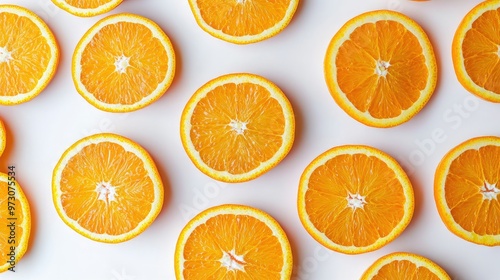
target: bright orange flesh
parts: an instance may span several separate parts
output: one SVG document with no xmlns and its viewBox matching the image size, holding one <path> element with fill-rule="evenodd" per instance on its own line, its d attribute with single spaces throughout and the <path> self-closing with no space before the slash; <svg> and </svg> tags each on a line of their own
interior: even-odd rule
<svg viewBox="0 0 500 280">
<path fill-rule="evenodd" d="M 213 208 L 197 216 L 185 227 L 178 241 L 176 252 L 176 279 L 289 279 L 291 271 L 291 254 L 288 242 L 284 233 L 275 220 L 266 214 L 259 211 L 250 210 L 250 213 L 246 212 L 248 207 L 244 206 L 227 205 Z"/>
<path fill-rule="evenodd" d="M 120 22 L 115 24 L 105 26 L 100 30 L 98 35 L 93 38 L 83 52 L 81 62 L 82 72 L 81 81 L 85 86 L 99 101 L 112 104 L 134 104 L 150 94 L 165 77 L 167 70 L 169 57 L 160 41 L 152 36 L 151 30 L 138 23 Z M 115 60 L 122 55 L 130 58 L 130 65 L 127 69 L 127 74 L 116 71 Z"/>
<path fill-rule="evenodd" d="M 500 102 L 500 85 L 497 83 L 500 78 L 500 34 L 497 33 L 500 26 L 500 1 L 496 0 L 483 1 L 477 5 L 466 14 L 458 26 L 453 39 L 452 46 L 452 57 L 454 69 L 458 80 L 465 89 L 479 97 L 491 102 Z"/>
<path fill-rule="evenodd" d="M 426 34 L 416 22 L 401 13 L 385 10 L 379 10 L 358 15 L 347 22 L 333 37 L 328 47 L 324 63 L 325 69 L 325 77 L 330 91 L 337 104 L 353 118 L 367 125 L 377 127 L 392 127 L 407 121 L 422 109 L 434 91 L 437 77 L 437 68 L 432 46 L 429 41 Z"/>
<path fill-rule="evenodd" d="M 450 278 L 446 272 L 434 262 L 424 257 L 415 254 L 402 252 L 396 252 L 384 256 L 375 261 L 365 272 L 362 276 L 360 280 L 385 280 L 389 279 L 422 280 L 450 280 Z"/>
<path fill-rule="evenodd" d="M 105 242 L 121 242 L 136 236 L 146 229 L 153 221 L 161 209 L 163 198 L 163 187 L 154 163 L 145 150 L 130 140 L 114 134 L 97 134 L 80 140 L 70 147 L 63 155 L 54 169 L 53 182 L 53 197 L 56 208 L 63 221 L 76 231 L 85 236 L 94 240 Z"/>
<path fill-rule="evenodd" d="M 219 180 L 230 182 L 238 182 L 250 180 L 269 170 L 285 157 L 291 147 L 294 137 L 294 120 L 293 111 L 289 102 L 281 90 L 269 81 L 259 76 L 242 73 L 237 73 L 218 77 L 207 83 L 195 92 L 184 109 L 181 120 L 181 137 L 183 145 L 190 158 L 201 171 L 210 176 Z"/>
<path fill-rule="evenodd" d="M 326 152 L 313 161 L 305 170 L 300 181 L 298 203 L 300 219 L 310 234 L 323 245 L 333 250 L 351 254 L 368 252 L 380 248 L 398 236 L 408 224 L 413 212 L 413 193 L 411 185 L 403 170 L 395 161 L 385 154 L 370 147 L 358 146 L 340 146 Z"/>
<path fill-rule="evenodd" d="M 51 32 L 44 22 L 37 16 L 30 11 L 24 8 L 12 5 L 0 5 L 0 74 L 0 89 L 0 104 L 7 105 L 12 105 L 22 103 L 30 100 L 40 93 L 47 85 L 54 74 L 57 65 L 59 52 L 54 38 Z"/>
<path fill-rule="evenodd" d="M 290 4 L 290 0 L 265 1 L 263 0 L 241 1 L 231 1 L 223 0 L 219 1 L 209 0 L 195 0 L 204 21 L 214 28 L 223 32 L 229 35 L 236 36 L 253 35 L 258 34 L 272 27 L 284 17 Z"/>
<path fill-rule="evenodd" d="M 61 198 L 64 209 L 69 218 L 76 220 L 83 227 L 90 231 L 100 234 L 120 235 L 134 229 L 148 214 L 151 210 L 151 205 L 154 199 L 153 183 L 143 165 L 142 161 L 134 154 L 126 152 L 122 146 L 114 143 L 105 142 L 98 144 L 90 145 L 85 147 L 67 163 L 62 174 L 61 187 L 62 194 Z M 116 197 L 116 203 L 99 200 L 96 194 L 96 187 L 104 181 L 115 187 L 118 194 Z"/>
<path fill-rule="evenodd" d="M 442 160 L 436 172 L 435 185 L 435 198 L 440 215 L 447 226 L 452 232 L 469 241 L 480 244 L 493 246 L 500 244 L 500 224 L 498 220 L 500 213 L 500 205 L 497 195 L 500 191 L 500 164 L 497 160 L 500 156 L 500 137 L 479 137 L 468 140 L 451 150 Z"/>
<path fill-rule="evenodd" d="M 77 90 L 89 103 L 102 110 L 114 112 L 128 112 L 145 107 L 160 98 L 171 84 L 175 73 L 175 54 L 170 40 L 157 24 L 146 18 L 132 14 L 117 14 L 102 19 L 86 32 L 78 44 L 73 55 L 72 75 Z"/>
<path fill-rule="evenodd" d="M 391 262 L 380 269 L 375 277 L 371 278 L 373 280 L 395 279 L 422 280 L 443 280 L 433 273 L 426 267 L 417 267 L 417 265 L 409 261 L 405 260 L 401 260 L 399 261 Z"/>
<path fill-rule="evenodd" d="M 71 6 L 78 8 L 85 9 L 92 9 L 97 8 L 101 6 L 110 2 L 110 0 L 84 0 L 86 1 L 78 0 L 64 0 L 65 2 Z"/>
<path fill-rule="evenodd" d="M 248 1 L 246 0 L 230 1 L 226 0 L 189 0 L 190 7 L 198 24 L 203 30 L 216 37 L 229 42 L 240 44 L 254 43 L 271 37 L 282 31 L 289 23 L 298 5 L 299 0 L 277 0 L 273 1 L 257 0 Z"/>
<path fill-rule="evenodd" d="M 406 110 L 417 101 L 422 91 L 426 86 L 429 74 L 419 41 L 415 36 L 411 33 L 399 22 L 389 20 L 361 25 L 350 34 L 350 38 L 340 47 L 336 59 L 336 63 L 338 70 L 337 80 L 340 88 L 356 108 L 362 112 L 367 112 L 375 118 L 391 118 L 399 116 L 403 110 Z M 378 62 L 390 62 L 387 76 L 382 77 L 376 73 L 375 68 Z"/>
<path fill-rule="evenodd" d="M 306 210 L 310 219 L 320 231 L 325 233 L 327 237 L 336 243 L 346 246 L 364 247 L 374 243 L 378 238 L 387 236 L 404 216 L 404 207 L 406 200 L 401 184 L 396 177 L 393 171 L 381 160 L 361 154 L 343 155 L 335 157 L 316 169 L 311 175 L 305 198 L 307 202 Z M 350 194 L 359 194 L 366 197 L 367 203 L 364 210 L 354 211 L 348 207 L 346 198 Z M 338 227 L 338 225 L 345 225 L 345 227 Z"/>
<path fill-rule="evenodd" d="M 28 202 L 22 190 L 17 181 L 6 174 L 0 173 L 0 222 L 4 225 L 0 227 L 0 272 L 8 270 L 11 264 L 6 262 L 12 260 L 8 254 L 11 254 L 11 246 L 16 247 L 15 252 L 15 259 L 13 263 L 15 267 L 19 261 L 27 250 L 31 227 L 31 217 Z M 13 232 L 11 232 L 11 228 L 9 227 L 13 222 L 15 228 Z M 14 195 L 15 199 L 9 198 Z M 9 211 L 9 206 L 13 207 Z M 15 176 L 15 169 L 14 171 L 14 178 Z"/>
<path fill-rule="evenodd" d="M 242 174 L 257 168 L 261 163 L 270 159 L 278 150 L 282 146 L 285 123 L 285 118 L 280 104 L 272 97 L 266 89 L 259 85 L 248 83 L 237 84 L 230 83 L 215 88 L 203 99 L 199 102 L 193 113 L 191 123 L 193 127 L 190 134 L 194 147 L 200 152 L 200 156 L 205 163 L 212 168 L 219 171 L 226 171 L 232 174 Z M 239 134 L 229 126 L 232 120 L 247 123 L 247 129 L 244 134 Z"/>
</svg>

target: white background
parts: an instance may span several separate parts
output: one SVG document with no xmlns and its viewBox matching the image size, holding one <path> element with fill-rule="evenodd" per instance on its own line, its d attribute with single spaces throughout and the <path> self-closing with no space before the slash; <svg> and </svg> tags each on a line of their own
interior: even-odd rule
<svg viewBox="0 0 500 280">
<path fill-rule="evenodd" d="M 197 27 L 186 0 L 126 0 L 117 8 L 109 13 L 130 12 L 146 16 L 159 24 L 173 42 L 177 56 L 177 71 L 172 85 L 163 97 L 149 107 L 127 114 L 114 114 L 101 111 L 88 104 L 76 91 L 71 80 L 70 67 L 72 53 L 79 39 L 101 17 L 79 18 L 56 8 L 49 0 L 2 0 L 0 3 L 19 4 L 32 10 L 42 17 L 53 31 L 60 45 L 61 57 L 56 75 L 44 92 L 30 102 L 10 107 L 0 107 L 0 117 L 6 124 L 8 136 L 7 150 L 0 160 L 0 171 L 7 172 L 7 165 L 15 165 L 17 179 L 29 198 L 33 219 L 33 229 L 28 252 L 16 267 L 17 271 L 0 274 L 0 279 L 66 279 L 119 280 L 174 279 L 173 258 L 176 240 L 183 226 L 198 212 L 208 207 L 225 203 L 236 203 L 254 206 L 266 211 L 278 220 L 287 233 L 293 249 L 295 270 L 293 279 L 358 279 L 365 269 L 379 257 L 394 251 L 410 251 L 430 258 L 446 269 L 454 280 L 498 279 L 498 249 L 473 244 L 459 238 L 449 232 L 439 218 L 433 199 L 433 180 L 435 168 L 442 157 L 452 147 L 469 138 L 482 135 L 498 135 L 499 106 L 475 97 L 460 86 L 453 71 L 450 48 L 453 35 L 461 19 L 479 0 L 434 0 L 427 2 L 412 2 L 405 0 L 324 1 L 320 0 L 302 0 L 292 22 L 282 33 L 265 41 L 249 45 L 234 45 L 212 37 Z M 323 61 L 326 48 L 331 38 L 344 22 L 360 13 L 376 9 L 391 9 L 401 11 L 420 23 L 427 32 L 434 46 L 439 66 L 438 86 L 428 105 L 409 122 L 394 128 L 382 129 L 370 128 L 348 117 L 336 104 L 327 89 L 323 74 Z M 375 252 L 351 256 L 327 250 L 309 236 L 302 226 L 297 215 L 296 198 L 300 175 L 311 160 L 331 147 L 344 144 L 367 144 L 383 150 L 396 158 L 407 170 L 414 186 L 416 205 L 412 222 L 398 239 Z M 255 180 L 239 184 L 226 184 L 214 181 L 197 170 L 184 152 L 179 135 L 179 122 L 182 109 L 193 92 L 210 79 L 232 72 L 249 72 L 264 76 L 275 83 L 286 93 L 292 104 L 296 115 L 296 140 L 290 153 L 278 166 Z M 53 168 L 64 150 L 80 138 L 98 132 L 113 132 L 131 138 L 149 151 L 156 162 L 166 187 L 166 199 L 161 214 L 144 233 L 129 241 L 118 244 L 106 244 L 92 241 L 74 232 L 61 221 L 54 208 L 51 196 L 51 177 Z M 434 134 L 443 134 L 439 139 L 431 140 Z"/>
</svg>

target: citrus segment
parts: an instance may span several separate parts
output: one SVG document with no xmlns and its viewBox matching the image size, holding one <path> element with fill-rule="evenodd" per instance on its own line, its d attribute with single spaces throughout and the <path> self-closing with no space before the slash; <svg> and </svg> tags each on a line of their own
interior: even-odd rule
<svg viewBox="0 0 500 280">
<path fill-rule="evenodd" d="M 175 254 L 175 271 L 177 279 L 223 279 L 290 279 L 292 268 L 292 255 L 290 245 L 285 233 L 276 220 L 263 211 L 248 206 L 236 205 L 220 205 L 206 210 L 194 217 L 183 229 L 178 239 Z"/>
<path fill-rule="evenodd" d="M 486 100 L 494 102 L 500 102 L 500 84 L 497 82 L 500 78 L 500 34 L 497 32 L 500 27 L 500 1 L 495 0 L 491 1 L 484 1 L 473 8 L 462 20 L 455 33 L 452 46 L 452 55 L 455 72 L 460 83 L 470 92 Z"/>
<path fill-rule="evenodd" d="M 73 55 L 72 70 L 73 79 L 77 90 L 89 103 L 102 110 L 113 112 L 127 112 L 140 109 L 159 99 L 169 87 L 175 74 L 175 54 L 170 40 L 157 24 L 146 18 L 131 14 L 117 14 L 102 19 L 89 29 L 78 44 Z"/>
<path fill-rule="evenodd" d="M 313 238 L 326 247 L 339 252 L 350 254 L 357 254 L 375 250 L 390 242 L 400 235 L 409 223 L 413 214 L 414 202 L 412 185 L 404 171 L 394 159 L 381 151 L 371 147 L 356 145 L 348 145 L 333 148 L 320 155 L 309 164 L 301 176 L 298 194 L 298 210 L 300 219 L 305 228 Z"/>
<path fill-rule="evenodd" d="M 29 203 L 20 185 L 15 179 L 16 172 L 15 167 L 9 167 L 8 174 L 0 173 L 0 220 L 3 224 L 0 228 L 0 272 L 9 270 L 16 271 L 16 266 L 27 250 L 28 246 L 31 229 L 31 219 Z"/>
<path fill-rule="evenodd" d="M 54 168 L 52 186 L 54 204 L 59 215 L 68 226 L 84 236 L 97 241 L 113 243 L 129 240 L 144 231 L 154 220 L 162 208 L 164 191 L 162 182 L 155 165 L 148 153 L 142 147 L 130 140 L 118 135 L 105 133 L 89 136 L 78 141 L 66 150 Z"/>
<path fill-rule="evenodd" d="M 55 39 L 51 31 L 42 19 L 28 9 L 19 6 L 11 5 L 0 5 L 0 74 L 0 86 L 2 89 L 0 92 L 0 105 L 14 105 L 29 101 L 38 95 L 48 85 L 55 73 L 57 67 L 59 56 L 59 50 Z"/>
<path fill-rule="evenodd" d="M 299 0 L 280 0 L 274 1 L 254 0 L 250 1 L 246 0 L 229 1 L 223 0 L 188 0 L 193 14 L 199 26 L 210 35 L 229 42 L 243 44 L 258 42 L 271 37 L 282 31 L 290 22 L 297 7 Z"/>
<path fill-rule="evenodd" d="M 118 6 L 124 0 L 52 0 L 53 3 L 60 8 L 74 15 L 82 17 L 89 17 L 99 15 L 107 12 L 112 10 Z"/>
<path fill-rule="evenodd" d="M 435 177 L 434 192 L 438 212 L 448 229 L 459 237 L 474 243 L 491 246 L 500 245 L 500 224 L 497 218 L 500 214 L 500 203 L 497 196 L 500 191 L 500 164 L 498 160 L 500 156 L 500 137 L 485 136 L 470 139 L 451 149 L 443 158 L 437 168 Z"/>
<path fill-rule="evenodd" d="M 396 252 L 384 256 L 376 260 L 364 273 L 361 278 L 361 280 L 371 280 L 394 279 L 408 279 L 431 280 L 449 280 L 451 279 L 445 270 L 429 259 L 416 254 L 403 252 Z"/>
<path fill-rule="evenodd" d="M 280 162 L 290 150 L 294 139 L 294 117 L 292 108 L 287 98 L 277 86 L 264 78 L 256 75 L 239 73 L 221 76 L 210 81 L 197 90 L 188 102 L 182 114 L 181 123 L 181 137 L 183 145 L 188 155 L 193 162 L 201 171 L 215 179 L 228 182 L 238 182 L 250 180 L 259 176 Z"/>
<path fill-rule="evenodd" d="M 382 10 L 364 13 L 351 19 L 334 35 L 328 47 L 324 63 L 325 69 L 325 78 L 331 94 L 340 107 L 353 118 L 367 125 L 377 127 L 392 127 L 407 121 L 420 111 L 428 101 L 436 86 L 437 70 L 433 49 L 425 33 L 418 24 L 406 16 L 397 12 Z"/>
</svg>

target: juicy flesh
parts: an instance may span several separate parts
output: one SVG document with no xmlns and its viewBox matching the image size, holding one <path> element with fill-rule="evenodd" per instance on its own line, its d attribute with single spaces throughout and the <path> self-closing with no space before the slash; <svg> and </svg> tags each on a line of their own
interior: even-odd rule
<svg viewBox="0 0 500 280">
<path fill-rule="evenodd" d="M 90 9 L 97 8 L 110 2 L 112 1 L 110 0 L 84 0 L 86 1 L 78 0 L 65 0 L 65 2 L 74 7 L 84 9 Z"/>
<path fill-rule="evenodd" d="M 472 24 L 472 28 L 466 32 L 465 36 L 462 43 L 462 49 L 465 68 L 467 73 L 474 83 L 484 88 L 497 94 L 500 94 L 500 64 L 500 34 L 498 31 L 500 24 L 500 9 L 487 11 L 483 14 Z"/>
<path fill-rule="evenodd" d="M 451 163 L 445 183 L 445 198 L 448 206 L 455 221 L 466 230 L 472 232 L 482 235 L 488 234 L 495 235 L 500 234 L 500 225 L 498 218 L 500 215 L 500 204 L 497 195 L 499 191 L 500 171 L 500 147 L 494 146 L 484 146 L 477 150 L 473 149 L 465 151 Z"/>
<path fill-rule="evenodd" d="M 374 118 L 391 118 L 399 116 L 402 112 L 412 106 L 420 96 L 421 92 L 426 86 L 428 78 L 428 70 L 425 64 L 425 58 L 422 52 L 422 48 L 417 38 L 400 23 L 393 21 L 379 21 L 375 23 L 367 23 L 360 26 L 353 31 L 348 39 L 340 47 L 336 58 L 337 76 L 338 85 L 347 98 L 359 111 L 368 113 Z"/>
<path fill-rule="evenodd" d="M 236 36 L 254 35 L 259 34 L 266 30 L 271 28 L 283 19 L 290 4 L 290 0 L 277 0 L 273 1 L 261 0 L 197 0 L 196 3 L 201 13 L 201 17 L 205 22 L 216 30 L 220 30 L 224 33 L 229 35 Z"/>
<path fill-rule="evenodd" d="M 23 229 L 22 224 L 24 221 L 24 214 L 22 211 L 21 202 L 17 199 L 14 201 L 8 199 L 9 195 L 9 186 L 7 182 L 1 181 L 0 184 L 0 220 L 3 226 L 0 227 L 0 266 L 5 264 L 10 257 L 6 255 L 10 253 L 10 247 L 14 245 L 15 247 L 19 243 L 23 234 Z M 15 222 L 15 231 L 11 235 L 11 230 L 8 226 L 11 222 Z M 14 203 L 14 209 L 11 213 L 8 208 L 9 204 L 8 202 Z M 10 241 L 14 240 L 17 244 L 9 244 L 9 239 L 10 236 L 14 237 Z M 16 220 L 9 220 L 10 217 Z"/>
<path fill-rule="evenodd" d="M 381 267 L 377 274 L 371 279 L 374 280 L 400 279 L 411 280 L 417 280 L 421 279 L 430 280 L 440 280 L 441 278 L 426 267 L 424 266 L 418 266 L 414 263 L 410 261 L 406 260 L 395 260 Z"/>
<path fill-rule="evenodd" d="M 1 87 L 0 96 L 14 96 L 21 93 L 27 93 L 33 90 L 43 75 L 49 63 L 51 54 L 50 48 L 38 27 L 28 18 L 5 12 L 0 15 L 0 74 L 0 89 Z"/>
<path fill-rule="evenodd" d="M 308 188 L 305 195 L 306 203 L 306 211 L 310 220 L 319 231 L 324 233 L 328 238 L 337 244 L 345 246 L 355 246 L 359 247 L 371 245 L 377 240 L 390 234 L 395 226 L 400 222 L 404 214 L 404 206 L 406 199 L 402 187 L 395 174 L 384 162 L 379 159 L 361 154 L 339 155 L 329 160 L 323 165 L 314 170 L 310 177 Z M 349 205 L 349 197 L 355 201 L 354 205 Z M 364 194 L 358 196 L 352 194 Z"/>
<path fill-rule="evenodd" d="M 271 279 L 281 279 L 281 271 L 284 264 L 284 260 L 280 242 L 265 223 L 253 217 L 245 215 L 224 214 L 210 218 L 204 223 L 196 227 L 186 241 L 183 254 L 185 260 L 183 269 L 184 279 Z"/>
<path fill-rule="evenodd" d="M 283 110 L 277 100 L 271 97 L 269 92 L 263 87 L 257 84 L 245 83 L 236 84 L 229 83 L 217 87 L 210 92 L 199 102 L 194 110 L 191 120 L 192 128 L 190 133 L 191 139 L 202 160 L 210 167 L 219 171 L 226 171 L 232 174 L 242 174 L 253 170 L 262 163 L 270 159 L 282 146 L 285 121 Z"/>
<path fill-rule="evenodd" d="M 60 184 L 62 194 L 60 198 L 64 210 L 67 216 L 89 231 L 99 234 L 117 235 L 128 232 L 136 227 L 149 214 L 154 198 L 154 185 L 141 159 L 137 157 L 134 153 L 125 151 L 123 147 L 117 144 L 109 142 L 103 142 L 96 144 L 91 144 L 83 148 L 80 152 L 70 159 L 62 173 Z"/>
<path fill-rule="evenodd" d="M 150 29 L 141 24 L 126 22 L 119 22 L 104 27 L 94 36 L 82 52 L 80 79 L 87 91 L 100 101 L 109 104 L 134 104 L 153 93 L 165 78 L 168 68 L 168 55 L 160 40 L 154 37 Z"/>
</svg>

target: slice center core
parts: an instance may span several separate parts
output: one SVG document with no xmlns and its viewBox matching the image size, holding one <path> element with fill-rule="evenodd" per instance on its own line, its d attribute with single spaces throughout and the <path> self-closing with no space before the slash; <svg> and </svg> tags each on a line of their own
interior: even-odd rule
<svg viewBox="0 0 500 280">
<path fill-rule="evenodd" d="M 11 61 L 13 59 L 12 57 L 12 53 L 7 50 L 6 47 L 0 47 L 0 63 L 3 63 Z"/>
<path fill-rule="evenodd" d="M 237 270 L 244 271 L 244 266 L 246 263 L 243 258 L 243 256 L 240 256 L 236 254 L 234 249 L 230 250 L 232 251 L 227 252 L 223 252 L 223 255 L 220 261 L 223 267 L 225 267 L 228 271 L 232 271 Z"/>
<path fill-rule="evenodd" d="M 347 206 L 352 209 L 355 210 L 359 208 L 363 209 L 364 205 L 367 204 L 366 199 L 365 201 L 365 196 L 361 196 L 360 194 L 352 194 L 350 192 L 346 198 L 347 200 Z"/>
<path fill-rule="evenodd" d="M 491 184 L 487 182 L 485 182 L 483 186 L 482 186 L 480 190 L 483 195 L 483 199 L 486 200 L 491 200 L 496 199 L 497 196 L 500 191 L 496 186 L 496 184 Z"/>
<path fill-rule="evenodd" d="M 379 60 L 376 61 L 375 72 L 379 77 L 386 77 L 386 76 L 388 72 L 388 68 L 391 66 L 389 62 L 383 61 L 379 59 Z"/>
<path fill-rule="evenodd" d="M 238 120 L 231 120 L 229 124 L 229 127 L 239 135 L 244 133 L 244 132 L 247 128 L 247 122 L 243 122 Z"/>
<path fill-rule="evenodd" d="M 98 195 L 98 200 L 102 200 L 108 204 L 113 201 L 116 201 L 116 188 L 109 183 L 107 182 L 100 182 L 102 183 L 98 183 L 96 187 L 96 191 Z"/>
<path fill-rule="evenodd" d="M 130 66 L 129 61 L 130 61 L 130 57 L 127 57 L 123 55 L 122 55 L 115 58 L 115 64 L 114 62 L 115 67 L 115 71 L 121 74 L 125 73 L 127 68 Z"/>
</svg>

